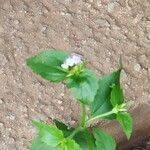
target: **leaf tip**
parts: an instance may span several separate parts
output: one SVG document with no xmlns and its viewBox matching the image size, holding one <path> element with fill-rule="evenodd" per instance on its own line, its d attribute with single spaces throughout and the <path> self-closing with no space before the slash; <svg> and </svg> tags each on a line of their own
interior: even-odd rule
<svg viewBox="0 0 150 150">
<path fill-rule="evenodd" d="M 128 133 L 125 133 L 128 141 L 129 140 L 130 140 L 132 136 L 132 131 Z"/>
<path fill-rule="evenodd" d="M 40 122 L 39 120 L 32 120 L 32 125 L 36 127 Z"/>
</svg>

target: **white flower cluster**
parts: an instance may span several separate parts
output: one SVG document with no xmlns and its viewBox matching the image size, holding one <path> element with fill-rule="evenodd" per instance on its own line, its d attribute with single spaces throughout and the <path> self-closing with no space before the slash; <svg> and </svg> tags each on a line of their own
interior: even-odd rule
<svg viewBox="0 0 150 150">
<path fill-rule="evenodd" d="M 83 63 L 82 58 L 82 56 L 78 54 L 73 53 L 72 55 L 71 53 L 71 56 L 67 58 L 63 64 L 60 66 L 64 69 L 69 69 L 69 67 L 74 67 L 72 66 L 78 65 L 82 63 Z"/>
</svg>

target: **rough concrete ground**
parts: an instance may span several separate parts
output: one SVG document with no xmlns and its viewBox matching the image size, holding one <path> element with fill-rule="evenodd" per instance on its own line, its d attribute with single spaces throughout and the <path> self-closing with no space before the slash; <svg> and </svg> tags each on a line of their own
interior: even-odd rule
<svg viewBox="0 0 150 150">
<path fill-rule="evenodd" d="M 117 68 L 119 56 L 122 55 L 124 67 L 125 68 L 122 77 L 122 84 L 125 90 L 126 99 L 135 101 L 135 105 L 131 110 L 131 112 L 138 108 L 143 104 L 150 108 L 150 0 L 0 0 L 0 144 L 0 149 L 5 150 L 27 150 L 31 140 L 35 134 L 35 130 L 31 124 L 31 119 L 40 119 L 46 122 L 51 122 L 51 118 L 55 117 L 67 123 L 75 125 L 78 119 L 78 104 L 72 98 L 69 91 L 62 85 L 58 85 L 47 82 L 36 76 L 26 67 L 25 60 L 30 56 L 46 49 L 60 49 L 69 52 L 76 52 L 81 54 L 90 61 L 89 67 L 96 71 L 98 75 L 103 75 L 108 73 Z M 147 126 L 150 126 L 150 122 L 148 122 Z M 137 119 L 138 121 L 145 116 Z M 141 108 L 140 112 L 144 111 Z M 134 114 L 137 116 L 138 112 Z"/>
</svg>

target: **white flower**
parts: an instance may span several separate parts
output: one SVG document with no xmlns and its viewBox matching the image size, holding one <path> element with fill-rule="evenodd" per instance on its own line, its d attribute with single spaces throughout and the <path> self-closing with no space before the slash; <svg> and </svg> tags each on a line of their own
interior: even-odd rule
<svg viewBox="0 0 150 150">
<path fill-rule="evenodd" d="M 78 54 L 72 53 L 74 54 L 70 54 L 72 55 L 65 60 L 65 62 L 60 66 L 64 69 L 69 69 L 69 67 L 73 67 L 73 66 L 83 63 L 82 58 L 82 56 Z"/>
</svg>

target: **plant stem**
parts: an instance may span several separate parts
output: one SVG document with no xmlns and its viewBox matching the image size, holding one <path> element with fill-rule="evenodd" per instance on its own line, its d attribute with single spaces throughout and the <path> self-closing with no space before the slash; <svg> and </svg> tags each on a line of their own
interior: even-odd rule
<svg viewBox="0 0 150 150">
<path fill-rule="evenodd" d="M 72 138 L 79 132 L 85 129 L 81 127 L 77 127 L 79 128 L 76 128 L 68 138 Z"/>
<path fill-rule="evenodd" d="M 80 127 L 83 127 L 84 128 L 86 124 L 86 105 L 82 103 L 80 103 L 81 107 L 81 116 L 80 123 Z"/>
<path fill-rule="evenodd" d="M 82 103 L 80 103 L 81 107 L 81 112 L 80 125 L 78 128 L 76 128 L 68 138 L 73 138 L 75 135 L 76 134 L 81 131 L 83 131 L 86 127 L 85 128 L 86 122 L 86 105 Z"/>
<path fill-rule="evenodd" d="M 76 134 L 81 131 L 85 130 L 86 129 L 86 125 L 89 124 L 89 125 L 94 121 L 97 119 L 99 119 L 103 117 L 110 116 L 108 115 L 114 114 L 114 110 L 112 110 L 103 114 L 97 116 L 89 119 L 89 120 L 86 121 L 86 105 L 82 103 L 80 103 L 81 105 L 81 113 L 80 126 L 74 130 L 70 136 L 67 138 L 73 138 L 75 135 Z"/>
<path fill-rule="evenodd" d="M 99 119 L 103 117 L 110 116 L 108 115 L 114 114 L 114 111 L 112 110 L 110 111 L 105 113 L 92 118 L 86 121 L 86 124 L 92 124 L 90 123 L 97 119 Z"/>
</svg>

